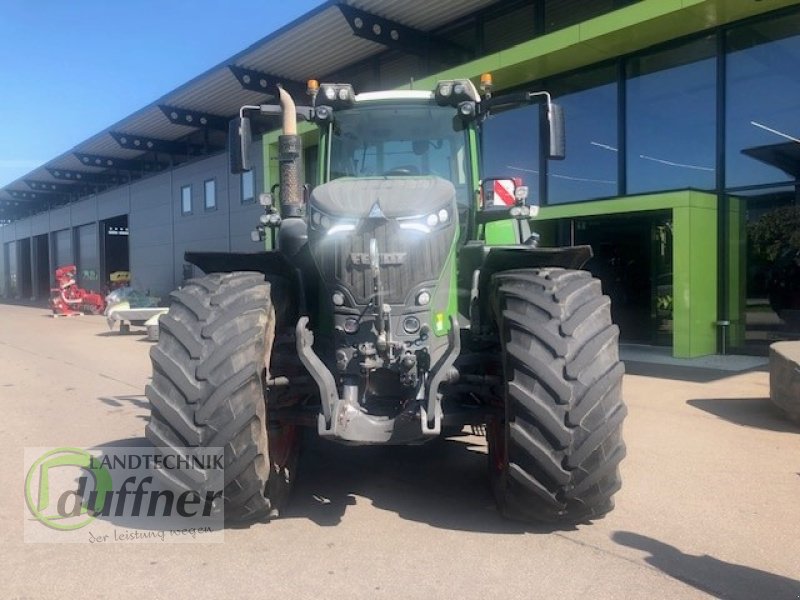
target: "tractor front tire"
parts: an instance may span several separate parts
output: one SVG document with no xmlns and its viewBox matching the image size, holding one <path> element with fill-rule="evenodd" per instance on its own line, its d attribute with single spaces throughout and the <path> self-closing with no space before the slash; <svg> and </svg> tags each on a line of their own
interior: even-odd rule
<svg viewBox="0 0 800 600">
<path fill-rule="evenodd" d="M 600 281 L 583 271 L 550 268 L 511 270 L 494 275 L 491 290 L 502 355 L 504 381 L 504 416 L 488 424 L 490 480 L 500 512 L 515 520 L 545 522 L 560 525 L 581 523 L 607 514 L 614 506 L 612 495 L 621 487 L 618 465 L 626 454 L 621 429 L 627 411 L 622 399 L 622 377 L 625 369 L 618 356 L 618 327 L 611 322 L 609 297 L 602 295 Z"/>
<path fill-rule="evenodd" d="M 275 313 L 271 302 L 270 287 L 261 273 L 236 272 L 212 274 L 188 281 L 183 288 L 173 293 L 169 312 L 160 318 L 159 343 L 150 350 L 154 376 L 146 391 L 151 407 L 150 420 L 146 428 L 146 437 L 157 447 L 222 447 L 224 451 L 224 485 L 225 521 L 238 522 L 278 516 L 293 481 L 297 454 L 297 438 L 292 427 L 267 423 L 264 382 L 270 358 L 275 329 Z M 272 460 L 271 453 L 281 461 Z"/>
</svg>

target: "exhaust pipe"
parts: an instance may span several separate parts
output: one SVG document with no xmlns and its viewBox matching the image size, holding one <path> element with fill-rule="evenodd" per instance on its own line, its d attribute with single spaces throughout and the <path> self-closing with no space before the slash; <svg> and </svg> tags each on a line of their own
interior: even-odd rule
<svg viewBox="0 0 800 600">
<path fill-rule="evenodd" d="M 280 210 L 283 219 L 303 216 L 304 195 L 303 174 L 302 140 L 297 133 L 297 124 L 296 107 L 291 95 L 278 85 L 279 100 L 282 109 L 283 121 L 282 134 L 278 139 L 279 168 Z"/>
</svg>

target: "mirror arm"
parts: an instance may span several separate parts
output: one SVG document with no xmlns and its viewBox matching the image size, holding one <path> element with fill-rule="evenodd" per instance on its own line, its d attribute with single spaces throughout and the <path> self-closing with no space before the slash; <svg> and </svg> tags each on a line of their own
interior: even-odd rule
<svg viewBox="0 0 800 600">
<path fill-rule="evenodd" d="M 479 106 L 481 114 L 486 114 L 492 112 L 501 112 L 505 110 L 509 110 L 531 102 L 528 92 L 516 92 L 493 97 L 480 101 Z"/>
<path fill-rule="evenodd" d="M 239 113 L 239 118 L 241 119 L 245 118 L 245 111 L 249 112 L 252 111 L 256 111 L 260 109 L 260 106 L 250 105 L 245 105 L 240 108 Z"/>
<path fill-rule="evenodd" d="M 541 96 L 545 98 L 549 111 L 552 104 L 551 94 L 546 91 L 538 91 L 536 92 L 517 92 L 496 96 L 484 100 L 479 104 L 481 113 L 500 112 L 537 102 Z"/>
</svg>

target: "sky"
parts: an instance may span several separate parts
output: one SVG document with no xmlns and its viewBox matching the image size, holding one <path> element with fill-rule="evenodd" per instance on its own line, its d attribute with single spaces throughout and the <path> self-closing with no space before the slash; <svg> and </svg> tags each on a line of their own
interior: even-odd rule
<svg viewBox="0 0 800 600">
<path fill-rule="evenodd" d="M 0 186 L 6 185 L 226 59 L 321 4 L 324 0 L 217 0 L 0 0 Z"/>
</svg>

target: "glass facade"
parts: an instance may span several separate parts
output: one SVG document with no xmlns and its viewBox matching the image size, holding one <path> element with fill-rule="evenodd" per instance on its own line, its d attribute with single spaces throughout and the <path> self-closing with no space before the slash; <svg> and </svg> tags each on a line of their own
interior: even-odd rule
<svg viewBox="0 0 800 600">
<path fill-rule="evenodd" d="M 715 39 L 707 37 L 675 48 L 631 58 L 626 64 L 627 194 L 642 193 L 670 189 L 693 188 L 707 190 L 715 188 L 716 75 Z"/>
<path fill-rule="evenodd" d="M 764 353 L 771 342 L 800 338 L 800 203 L 795 185 L 745 191 L 728 195 L 728 235 L 730 241 L 726 255 L 729 313 L 732 324 L 731 346 L 738 351 Z"/>
<path fill-rule="evenodd" d="M 800 14 L 738 27 L 726 33 L 727 57 L 726 114 L 726 144 L 725 148 L 726 186 L 731 188 L 796 181 L 800 173 L 800 112 L 798 105 L 800 88 Z"/>
<path fill-rule="evenodd" d="M 538 150 L 540 108 L 530 107 L 509 111 L 487 121 L 483 138 L 484 162 L 486 176 L 521 175 L 532 192 L 545 191 L 544 204 L 554 205 L 689 189 L 709 192 L 717 197 L 718 244 L 719 322 L 718 345 L 741 352 L 763 353 L 773 341 L 800 338 L 800 105 L 800 9 L 725 26 L 713 33 L 681 40 L 541 82 L 531 82 L 522 89 L 547 89 L 565 109 L 568 157 L 562 161 L 542 161 Z M 596 257 L 590 266 L 603 280 L 608 293 L 613 294 L 624 340 L 668 344 L 672 326 L 672 220 L 669 215 L 647 210 L 643 199 L 641 218 L 595 217 L 564 219 L 544 225 L 557 243 L 592 243 Z M 546 13 L 548 29 L 570 25 L 572 17 L 567 2 L 553 2 Z"/>
<path fill-rule="evenodd" d="M 538 199 L 538 182 L 540 173 L 539 162 L 539 123 L 540 117 L 538 105 L 532 105 L 493 115 L 484 122 L 482 138 L 482 151 L 483 161 L 481 172 L 488 178 L 499 178 L 510 177 L 521 178 L 524 184 L 529 186 L 531 199 Z"/>
<path fill-rule="evenodd" d="M 618 95 L 617 70 L 613 65 L 582 72 L 547 82 L 546 88 L 563 108 L 568 119 L 567 130 L 567 154 L 564 160 L 550 162 L 548 166 L 548 195 L 550 204 L 555 204 L 615 196 L 619 193 L 618 172 Z"/>
<path fill-rule="evenodd" d="M 728 317 L 732 324 L 731 344 L 736 351 L 764 353 L 771 342 L 800 338 L 800 168 L 800 76 L 800 13 L 743 25 L 726 31 L 725 173 L 727 218 L 725 223 L 728 246 L 724 254 Z"/>
</svg>

